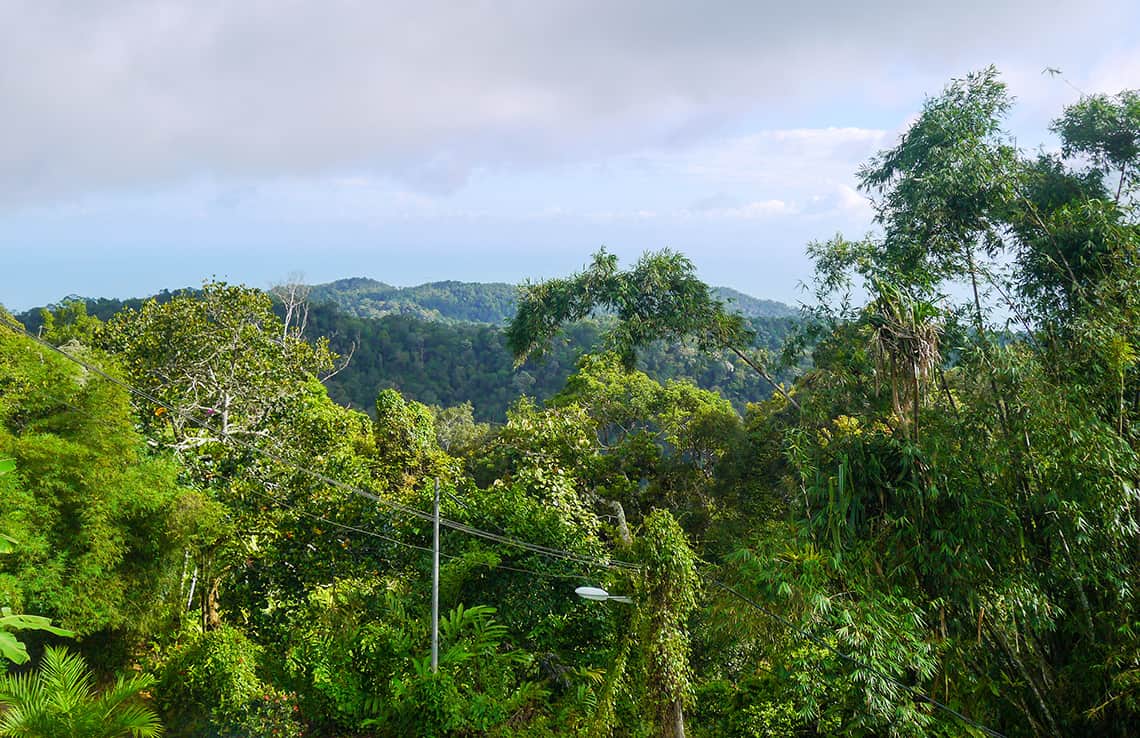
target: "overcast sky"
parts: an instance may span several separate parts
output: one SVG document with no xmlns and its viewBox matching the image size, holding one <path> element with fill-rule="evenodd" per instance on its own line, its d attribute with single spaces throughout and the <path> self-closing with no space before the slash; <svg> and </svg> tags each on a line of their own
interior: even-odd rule
<svg viewBox="0 0 1140 738">
<path fill-rule="evenodd" d="M 68 295 L 132 297 L 217 277 L 261 287 L 300 271 L 312 282 L 362 275 L 405 286 L 432 280 L 510 281 L 559 275 L 583 266 L 601 244 L 627 259 L 666 245 L 690 255 L 707 281 L 794 303 L 810 271 L 803 245 L 838 231 L 858 236 L 871 227 L 869 207 L 854 188 L 854 171 L 867 156 L 894 141 L 910 116 L 951 78 L 994 63 L 1018 100 L 1008 126 L 1026 149 L 1049 143 L 1047 122 L 1080 94 L 1140 87 L 1140 4 L 1129 0 L 1017 1 L 818 0 L 812 3 L 543 0 L 484 2 L 120 0 L 0 0 L 0 303 L 16 311 Z M 1064 79 L 1041 74 L 1045 67 L 1060 68 Z"/>
</svg>

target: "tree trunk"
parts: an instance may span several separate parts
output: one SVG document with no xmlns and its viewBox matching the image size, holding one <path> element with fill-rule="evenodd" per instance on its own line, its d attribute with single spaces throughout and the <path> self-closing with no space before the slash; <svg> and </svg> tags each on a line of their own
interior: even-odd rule
<svg viewBox="0 0 1140 738">
<path fill-rule="evenodd" d="M 633 543 L 631 532 L 628 526 L 623 506 L 617 500 L 611 500 L 607 502 L 613 511 L 617 520 L 616 526 L 618 535 L 618 539 L 623 548 L 629 549 Z"/>
<path fill-rule="evenodd" d="M 669 715 L 663 728 L 663 732 L 664 738 L 684 738 L 685 734 L 684 723 L 683 704 L 681 699 L 676 699 L 669 708 Z"/>
<path fill-rule="evenodd" d="M 221 576 L 214 578 L 210 586 L 204 589 L 205 593 L 202 615 L 202 623 L 204 631 L 210 631 L 218 629 L 221 625 L 221 621 L 218 604 L 219 600 L 219 588 Z"/>
</svg>

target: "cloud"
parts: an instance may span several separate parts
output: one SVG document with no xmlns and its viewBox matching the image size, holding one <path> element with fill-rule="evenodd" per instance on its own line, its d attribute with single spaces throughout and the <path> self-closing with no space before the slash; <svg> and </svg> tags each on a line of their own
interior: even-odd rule
<svg viewBox="0 0 1140 738">
<path fill-rule="evenodd" d="M 842 183 L 836 185 L 832 200 L 837 211 L 846 215 L 851 215 L 863 217 L 870 219 L 874 212 L 871 200 L 851 186 Z"/>
<path fill-rule="evenodd" d="M 754 201 L 737 208 L 732 208 L 723 212 L 724 216 L 744 218 L 761 218 L 794 213 L 796 208 L 783 200 L 775 199 L 760 201 Z"/>
<path fill-rule="evenodd" d="M 659 153 L 660 166 L 684 171 L 687 175 L 712 180 L 796 188 L 805 182 L 814 182 L 831 178 L 848 178 L 860 162 L 882 146 L 886 138 L 886 131 L 874 129 L 829 127 L 814 129 L 767 130 L 736 137 L 717 140 L 682 151 Z"/>
<path fill-rule="evenodd" d="M 690 217 L 696 215 L 709 218 L 750 219 L 761 219 L 776 216 L 793 214 L 799 211 L 797 207 L 779 199 L 770 199 L 759 201 L 754 201 L 732 206 L 706 208 L 697 212 L 683 211 L 677 215 L 684 217 Z"/>
<path fill-rule="evenodd" d="M 739 198 L 728 195 L 722 192 L 716 194 L 700 198 L 691 204 L 687 210 L 694 212 L 710 212 L 724 209 L 737 207 L 741 204 Z"/>
<path fill-rule="evenodd" d="M 454 192 L 478 170 L 520 169 L 627 153 L 646 145 L 687 146 L 705 139 L 748 111 L 784 109 L 826 96 L 839 101 L 894 94 L 910 99 L 927 87 L 906 87 L 918 75 L 944 77 L 946 69 L 1026 52 L 1073 46 L 1122 26 L 1118 4 L 1097 0 L 1077 14 L 1058 0 L 926 4 L 903 0 L 813 3 L 555 0 L 548 2 L 423 2 L 159 0 L 7 0 L 0 13 L 0 203 L 37 202 L 111 188 L 149 188 L 196 177 L 239 178 L 373 174 L 392 178 L 426 193 Z M 792 137 L 783 143 L 811 150 L 819 141 Z"/>
<path fill-rule="evenodd" d="M 1099 93 L 1114 94 L 1122 90 L 1140 88 L 1140 45 L 1133 44 L 1130 48 L 1113 51 L 1092 70 L 1083 82 L 1084 90 L 1091 94 Z"/>
</svg>

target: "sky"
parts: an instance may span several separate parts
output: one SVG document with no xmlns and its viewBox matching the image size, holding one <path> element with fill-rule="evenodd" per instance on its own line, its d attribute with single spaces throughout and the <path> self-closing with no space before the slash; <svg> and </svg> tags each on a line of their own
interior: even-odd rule
<svg viewBox="0 0 1140 738">
<path fill-rule="evenodd" d="M 1081 95 L 1140 87 L 1140 2 L 1089 0 L 1080 7 L 1052 0 L 725 2 L 546 0 L 483 2 L 307 0 L 0 0 L 0 304 L 17 311 L 72 295 L 130 298 L 217 278 L 263 288 L 297 274 L 312 283 L 363 275 L 401 286 L 446 279 L 513 282 L 568 274 L 603 246 L 626 261 L 663 246 L 685 252 L 707 282 L 795 304 L 812 272 L 805 245 L 841 233 L 855 238 L 873 229 L 871 206 L 856 188 L 856 170 L 871 154 L 894 143 L 924 102 L 952 79 L 994 63 L 1017 100 L 1006 127 L 1024 149 L 1053 146 L 1048 122 Z"/>
</svg>

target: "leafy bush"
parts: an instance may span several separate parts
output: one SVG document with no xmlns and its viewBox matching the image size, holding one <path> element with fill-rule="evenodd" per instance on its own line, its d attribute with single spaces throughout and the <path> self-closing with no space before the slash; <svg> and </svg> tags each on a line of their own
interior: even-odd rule
<svg viewBox="0 0 1140 738">
<path fill-rule="evenodd" d="M 296 613 L 288 629 L 289 637 L 281 666 L 283 682 L 296 692 L 303 712 L 312 719 L 319 717 L 320 727 L 332 731 L 357 730 L 363 720 L 377 713 L 382 695 L 386 692 L 388 679 L 397 664 L 428 638 L 428 630 L 423 618 L 407 614 L 401 595 L 381 589 L 374 581 L 350 579 L 337 582 L 337 588 L 319 588 L 310 593 L 308 607 Z"/>
<path fill-rule="evenodd" d="M 339 581 L 335 592 L 330 589 L 311 592 L 309 609 L 298 615 L 292 627 L 284 666 L 289 686 L 296 690 L 303 712 L 322 719 L 313 729 L 336 733 L 379 730 L 382 735 L 430 735 L 506 734 L 513 730 L 533 731 L 545 722 L 544 711 L 539 708 L 548 693 L 529 677 L 533 658 L 507 644 L 507 628 L 494 620 L 495 608 L 485 606 L 457 607 L 441 617 L 439 671 L 433 675 L 430 666 L 430 634 L 421 610 L 408 607 L 407 596 L 364 580 Z"/>
<path fill-rule="evenodd" d="M 159 705 L 171 729 L 170 736 L 218 736 L 229 727 L 237 727 L 246 715 L 247 707 L 261 694 L 266 694 L 257 673 L 259 649 L 240 631 L 229 626 L 223 627 L 201 634 L 188 644 L 177 647 L 164 666 L 156 692 Z"/>
<path fill-rule="evenodd" d="M 722 736 L 736 738 L 775 738 L 779 736 L 818 735 L 818 722 L 803 716 L 798 706 L 774 675 L 755 675 L 738 681 L 714 680 L 702 684 L 697 690 L 696 709 L 690 721 L 694 736 Z"/>
<path fill-rule="evenodd" d="M 266 687 L 261 694 L 255 697 L 247 704 L 244 715 L 222 733 L 227 738 L 300 738 L 304 733 L 298 721 L 299 708 L 295 694 L 283 692 L 273 687 Z"/>
<path fill-rule="evenodd" d="M 520 679 L 519 668 L 531 665 L 532 657 L 524 652 L 502 648 L 507 629 L 494 621 L 495 608 L 487 606 L 464 608 L 461 604 L 440 620 L 439 671 L 432 674 L 429 655 L 411 659 L 411 669 L 392 677 L 389 700 L 383 707 L 381 719 L 365 722 L 396 730 L 398 734 L 416 733 L 427 736 L 481 734 L 528 717 L 526 708 L 545 699 L 548 693 L 536 683 Z"/>
</svg>

